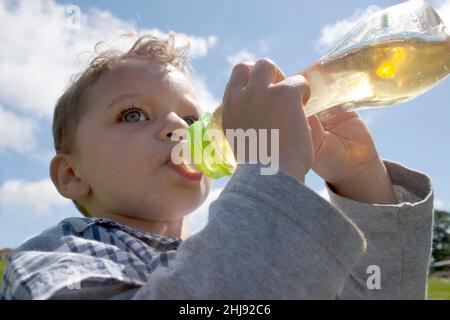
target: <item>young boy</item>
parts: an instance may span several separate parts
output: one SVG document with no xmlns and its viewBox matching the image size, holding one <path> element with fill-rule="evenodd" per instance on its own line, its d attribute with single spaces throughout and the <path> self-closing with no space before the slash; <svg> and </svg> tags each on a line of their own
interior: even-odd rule
<svg viewBox="0 0 450 320">
<path fill-rule="evenodd" d="M 322 116 L 306 119 L 302 107 L 309 97 L 308 85 L 301 75 L 286 78 L 277 65 L 267 59 L 236 65 L 223 95 L 223 129 L 279 128 L 279 172 L 272 176 L 260 175 L 261 164 L 240 164 L 218 199 L 209 207 L 209 221 L 203 230 L 187 238 L 182 234 L 184 218 L 204 201 L 212 184 L 204 175 L 189 174 L 183 167 L 173 165 L 169 157 L 175 144 L 170 138 L 175 129 L 188 127 L 201 113 L 186 68 L 184 51 L 174 48 L 172 36 L 165 40 L 149 37 L 140 38 L 127 53 L 111 52 L 100 54 L 59 99 L 54 114 L 53 130 L 56 154 L 51 163 L 50 174 L 54 185 L 64 197 L 72 199 L 85 218 L 69 218 L 25 243 L 12 254 L 5 274 L 2 294 L 5 299 L 423 299 L 426 295 L 427 271 L 430 254 L 433 204 L 433 188 L 427 176 L 391 162 L 381 160 L 367 128 L 357 114 L 336 109 Z M 331 204 L 304 185 L 304 176 L 312 167 L 326 182 Z"/>
</svg>

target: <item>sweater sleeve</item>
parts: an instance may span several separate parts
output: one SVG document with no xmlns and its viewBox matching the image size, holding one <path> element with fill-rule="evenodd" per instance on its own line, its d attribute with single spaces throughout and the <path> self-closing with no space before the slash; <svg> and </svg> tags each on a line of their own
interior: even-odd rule
<svg viewBox="0 0 450 320">
<path fill-rule="evenodd" d="M 358 202 L 341 196 L 336 193 L 331 185 L 327 184 L 328 191 L 331 203 L 353 221 L 363 233 L 367 242 L 367 249 L 351 272 L 338 295 L 340 299 L 426 299 L 428 269 L 432 246 L 433 190 L 431 181 L 425 174 L 412 170 L 394 162 L 384 161 L 385 165 L 394 187 L 399 203 L 395 205 L 373 204 Z"/>
<path fill-rule="evenodd" d="M 188 238 L 180 246 L 171 266 L 155 270 L 149 282 L 139 289 L 134 295 L 134 299 L 334 299 L 365 249 L 365 241 L 360 231 L 345 215 L 313 191 L 285 172 L 279 171 L 276 175 L 266 176 L 260 174 L 261 165 L 248 165 L 239 166 L 217 200 L 210 205 L 208 222 L 204 229 Z"/>
</svg>

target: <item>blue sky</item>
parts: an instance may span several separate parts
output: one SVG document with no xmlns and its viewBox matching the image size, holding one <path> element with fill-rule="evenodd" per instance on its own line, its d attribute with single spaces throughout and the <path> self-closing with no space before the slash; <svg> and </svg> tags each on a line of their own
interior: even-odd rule
<svg viewBox="0 0 450 320">
<path fill-rule="evenodd" d="M 335 1 L 327 0 L 305 1 L 284 0 L 222 1 L 71 1 L 16 1 L 6 0 L 0 2 L 0 42 L 2 46 L 0 53 L 0 247 L 15 247 L 28 238 L 57 223 L 65 217 L 79 215 L 71 203 L 56 192 L 48 177 L 48 165 L 52 155 L 51 114 L 56 99 L 62 92 L 70 75 L 81 70 L 83 65 L 76 55 L 82 51 L 92 50 L 95 42 L 111 39 L 129 29 L 145 30 L 161 34 L 172 30 L 188 35 L 193 49 L 194 58 L 192 64 L 196 72 L 195 85 L 205 109 L 211 110 L 220 101 L 233 64 L 239 61 L 268 57 L 277 62 L 288 75 L 301 71 L 315 60 L 373 5 L 383 9 L 400 1 Z M 392 108 L 361 112 L 372 132 L 379 152 L 382 157 L 423 172 L 430 176 L 433 182 L 437 207 L 450 210 L 450 80 L 446 79 L 431 91 L 408 103 Z M 209 198 L 191 217 L 191 231 L 196 231 L 206 223 L 208 204 L 217 197 L 228 179 L 223 179 L 216 182 Z M 66 24 L 71 14 L 66 12 L 69 5 L 79 6 L 81 14 L 80 28 L 71 28 Z M 314 173 L 309 173 L 306 180 L 308 186 L 325 196 L 323 182 Z M 438 9 L 445 21 L 450 21 L 450 0 L 430 2 Z"/>
</svg>

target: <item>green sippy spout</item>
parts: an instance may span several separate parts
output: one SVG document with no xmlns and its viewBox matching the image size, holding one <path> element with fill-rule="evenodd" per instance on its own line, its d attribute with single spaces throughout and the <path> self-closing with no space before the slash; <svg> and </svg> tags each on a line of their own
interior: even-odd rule
<svg viewBox="0 0 450 320">
<path fill-rule="evenodd" d="M 198 120 L 188 128 L 188 144 L 194 165 L 208 177 L 214 179 L 218 179 L 225 176 L 231 176 L 237 165 L 233 151 L 226 138 L 221 125 L 221 106 L 213 114 L 208 112 L 203 113 Z"/>
</svg>

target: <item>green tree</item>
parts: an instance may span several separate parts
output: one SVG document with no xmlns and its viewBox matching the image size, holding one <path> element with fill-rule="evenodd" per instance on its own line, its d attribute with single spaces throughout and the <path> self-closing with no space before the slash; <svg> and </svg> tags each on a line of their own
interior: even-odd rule
<svg viewBox="0 0 450 320">
<path fill-rule="evenodd" d="M 450 259 L 450 213 L 446 211 L 436 210 L 434 211 L 433 242 L 433 248 L 432 255 L 434 262 Z"/>
</svg>

